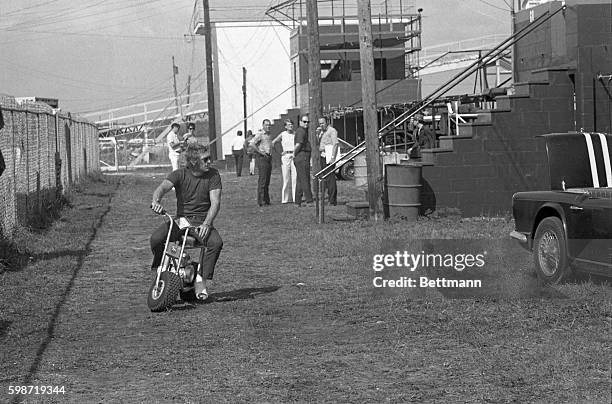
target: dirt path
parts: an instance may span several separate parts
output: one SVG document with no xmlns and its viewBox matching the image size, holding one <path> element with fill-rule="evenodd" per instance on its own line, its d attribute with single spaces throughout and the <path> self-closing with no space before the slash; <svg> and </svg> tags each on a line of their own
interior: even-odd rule
<svg viewBox="0 0 612 404">
<path fill-rule="evenodd" d="M 25 291 L 32 301 L 44 302 L 46 310 L 36 313 L 31 340 L 24 346 L 14 327 L 9 327 L 5 342 L 5 359 L 16 359 L 12 364 L 23 369 L 18 373 L 13 367 L 2 383 L 16 384 L 65 386 L 66 397 L 77 401 L 112 400 L 140 401 L 148 397 L 171 400 L 178 398 L 196 400 L 203 393 L 202 384 L 208 368 L 199 361 L 207 361 L 212 348 L 221 344 L 234 351 L 230 336 L 243 333 L 249 316 L 251 300 L 264 299 L 266 294 L 278 292 L 282 285 L 269 267 L 268 262 L 278 261 L 284 249 L 278 242 L 283 230 L 284 214 L 272 221 L 263 209 L 254 208 L 255 177 L 241 179 L 243 187 L 224 208 L 216 224 L 227 243 L 216 273 L 221 287 L 212 289 L 211 304 L 181 307 L 171 313 L 151 314 L 146 306 L 146 295 L 150 279 L 149 265 L 151 256 L 148 244 L 149 235 L 161 220 L 147 209 L 151 193 L 162 177 L 153 174 L 110 178 L 108 184 L 99 184 L 89 201 L 80 199 L 74 210 L 75 215 L 48 236 L 60 243 L 63 237 L 77 244 L 73 249 L 58 245 L 51 248 L 64 252 L 42 255 L 41 262 L 28 266 L 28 283 L 41 284 L 44 290 Z M 280 227 L 278 234 L 267 242 L 254 230 L 264 223 Z M 54 285 L 45 285 L 38 275 L 48 280 L 50 268 L 54 273 Z M 288 215 L 295 214 L 297 207 L 275 205 L 272 209 L 286 209 Z M 236 187 L 237 179 L 223 176 L 226 188 Z M 88 240 L 71 240 L 69 234 L 88 234 Z M 11 289 L 17 299 L 22 285 L 18 282 Z M 77 228 L 74 222 L 92 224 L 89 229 Z M 248 360 L 249 352 L 231 352 Z M 228 335 L 223 336 L 216 330 L 221 324 Z M 18 310 L 21 317 L 36 309 Z M 173 208 L 174 198 L 170 197 L 165 205 Z M 304 208 L 299 214 L 312 217 Z M 22 351 L 16 358 L 12 357 L 17 349 Z M 244 257 L 255 255 L 253 259 L 245 262 Z M 243 315 L 233 315 L 239 308 Z M 42 324 L 48 318 L 45 332 Z M 220 392 L 225 391 L 221 380 Z M 62 256 L 51 260 L 52 255 Z M 213 303 L 224 302 L 223 306 Z"/>
<path fill-rule="evenodd" d="M 363 222 L 315 225 L 313 210 L 277 204 L 265 209 L 255 207 L 255 176 L 238 178 L 224 172 L 224 204 L 216 224 L 225 242 L 209 303 L 176 307 L 174 311 L 152 314 L 145 304 L 150 278 L 148 236 L 161 220 L 147 209 L 151 193 L 162 177 L 158 175 L 111 176 L 76 195 L 75 207 L 47 233 L 34 236 L 31 264 L 21 271 L 0 275 L 2 291 L 0 326 L 1 359 L 0 402 L 17 401 L 21 398 L 7 395 L 9 384 L 65 386 L 65 395 L 44 397 L 46 401 L 71 402 L 387 402 L 530 402 L 603 402 L 607 399 L 609 343 L 610 287 L 597 285 L 568 285 L 549 297 L 500 302 L 483 299 L 448 300 L 435 290 L 415 296 L 373 296 L 368 266 L 382 239 L 391 235 L 408 237 L 412 229 L 393 223 L 375 227 Z M 478 222 L 473 225 L 484 235 L 508 232 L 497 223 Z M 279 177 L 272 177 L 273 201 L 278 201 Z M 516 258 L 513 263 L 520 272 L 529 261 Z M 341 183 L 340 195 L 348 195 L 347 183 Z M 425 224 L 435 229 L 446 229 L 443 224 Z M 19 396 L 35 403 L 42 397 Z"/>
</svg>

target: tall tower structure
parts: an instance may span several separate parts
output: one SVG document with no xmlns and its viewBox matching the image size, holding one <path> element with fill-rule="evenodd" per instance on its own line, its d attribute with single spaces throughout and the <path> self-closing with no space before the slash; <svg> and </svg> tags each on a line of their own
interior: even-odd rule
<svg viewBox="0 0 612 404">
<path fill-rule="evenodd" d="M 417 100 L 421 98 L 420 81 L 416 75 L 418 64 L 418 55 L 421 48 L 421 15 L 416 9 L 416 0 L 388 0 L 372 5 L 372 29 L 375 64 L 375 74 L 377 93 L 377 105 L 381 106 L 408 102 Z M 359 107 L 361 103 L 361 73 L 359 53 L 359 32 L 357 12 L 357 6 L 354 1 L 337 0 L 318 3 L 319 26 L 321 65 L 317 67 L 321 72 L 323 105 L 324 109 L 348 107 Z M 304 111 L 308 109 L 308 74 L 309 68 L 307 55 L 306 0 L 284 1 L 268 10 L 267 14 L 291 29 L 290 42 L 290 56 L 293 86 L 292 105 Z"/>
</svg>

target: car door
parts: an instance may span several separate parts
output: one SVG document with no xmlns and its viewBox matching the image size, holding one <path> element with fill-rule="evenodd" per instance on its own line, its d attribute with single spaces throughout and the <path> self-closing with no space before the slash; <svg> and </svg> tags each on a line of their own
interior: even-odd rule
<svg viewBox="0 0 612 404">
<path fill-rule="evenodd" d="M 569 214 L 574 216 L 573 225 L 579 227 L 570 243 L 577 265 L 588 271 L 612 274 L 612 188 L 590 190 L 590 195 L 581 202 L 570 205 L 570 210 Z"/>
</svg>

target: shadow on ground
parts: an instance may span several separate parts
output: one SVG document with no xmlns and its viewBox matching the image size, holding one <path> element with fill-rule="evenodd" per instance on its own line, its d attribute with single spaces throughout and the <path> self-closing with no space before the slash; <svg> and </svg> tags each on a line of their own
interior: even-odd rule
<svg viewBox="0 0 612 404">
<path fill-rule="evenodd" d="M 0 320 L 0 341 L 2 341 L 8 332 L 8 328 L 9 328 L 12 322 L 13 321 L 4 320 Z"/>
<path fill-rule="evenodd" d="M 228 302 L 253 299 L 258 295 L 274 292 L 281 288 L 279 286 L 266 286 L 268 287 L 254 288 L 247 288 L 237 289 L 232 291 L 212 293 L 209 296 L 205 301 L 199 301 L 193 297 L 189 298 L 185 297 L 185 299 L 172 306 L 172 311 L 190 310 L 196 308 L 197 305 L 209 304 L 219 302 Z"/>
<path fill-rule="evenodd" d="M 257 296 L 263 294 L 272 293 L 280 289 L 280 286 L 266 286 L 268 287 L 254 288 L 246 288 L 238 289 L 231 291 L 214 293 L 210 294 L 208 299 L 202 303 L 207 304 L 217 302 L 228 302 L 232 301 L 253 299 Z"/>
</svg>

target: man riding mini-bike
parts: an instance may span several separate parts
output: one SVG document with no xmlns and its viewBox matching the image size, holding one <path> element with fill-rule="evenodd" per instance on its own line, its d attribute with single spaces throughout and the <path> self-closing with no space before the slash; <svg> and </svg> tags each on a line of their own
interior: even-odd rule
<svg viewBox="0 0 612 404">
<path fill-rule="evenodd" d="M 169 304 L 160 305 L 155 302 L 162 295 L 161 291 L 165 286 L 165 280 L 173 279 L 173 284 L 176 277 L 162 274 L 170 269 L 178 274 L 180 268 L 174 268 L 183 258 L 186 242 L 182 237 L 189 233 L 198 242 L 193 246 L 200 249 L 200 257 L 194 282 L 195 296 L 200 300 L 205 300 L 208 296 L 208 281 L 212 280 L 215 266 L 224 243 L 213 224 L 220 207 L 222 185 L 219 172 L 210 166 L 210 154 L 207 147 L 199 144 L 189 144 L 185 152 L 186 167 L 172 171 L 154 191 L 150 209 L 159 214 L 166 214 L 161 202 L 163 196 L 174 188 L 177 200 L 176 219 L 165 222 L 154 231 L 150 240 L 153 257 L 151 269 L 157 272 L 156 280 L 149 294 L 149 305 L 151 309 L 169 306 L 173 303 L 176 296 L 170 296 Z M 179 241 L 180 251 L 169 242 Z"/>
</svg>

